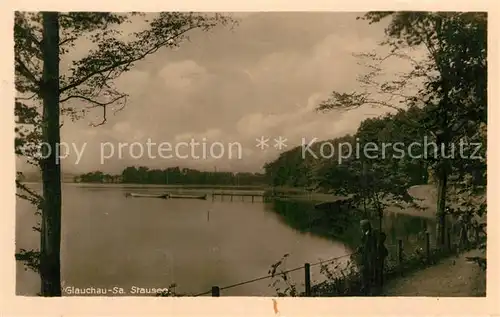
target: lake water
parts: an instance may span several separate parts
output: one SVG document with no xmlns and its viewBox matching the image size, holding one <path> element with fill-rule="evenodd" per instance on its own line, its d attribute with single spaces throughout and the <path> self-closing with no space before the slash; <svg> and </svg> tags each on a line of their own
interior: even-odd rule
<svg viewBox="0 0 500 317">
<path fill-rule="evenodd" d="M 179 199 L 167 200 L 151 198 L 125 198 L 124 192 L 164 193 L 158 186 L 131 188 L 115 185 L 101 186 L 97 185 L 63 184 L 63 193 L 61 262 L 62 278 L 65 286 L 80 288 L 93 287 L 97 289 L 123 288 L 128 296 L 139 295 L 130 293 L 133 286 L 146 289 L 167 287 L 173 283 L 177 284 L 176 292 L 194 294 L 210 290 L 212 286 L 225 286 L 267 275 L 269 268 L 285 254 L 290 254 L 285 268 L 301 267 L 306 262 L 313 262 L 347 254 L 351 251 L 342 243 L 299 232 L 286 225 L 276 213 L 268 211 L 264 202 L 251 202 L 251 198 L 230 200 L 189 200 Z M 18 198 L 16 212 L 16 249 L 39 248 L 39 234 L 31 229 L 36 223 L 33 206 Z M 221 295 L 238 296 L 276 296 L 276 291 L 269 286 L 270 280 L 265 280 L 220 291 Z M 16 291 L 18 295 L 35 295 L 39 290 L 39 277 L 34 273 L 23 269 L 22 263 L 17 262 Z M 293 280 L 303 284 L 303 270 L 290 274 Z M 319 271 L 312 269 L 313 280 L 321 280 Z M 41 188 L 37 183 L 30 187 Z"/>
</svg>

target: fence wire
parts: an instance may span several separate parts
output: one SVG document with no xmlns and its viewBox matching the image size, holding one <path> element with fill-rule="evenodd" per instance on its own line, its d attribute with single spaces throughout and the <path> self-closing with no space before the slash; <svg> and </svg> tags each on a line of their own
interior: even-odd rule
<svg viewBox="0 0 500 317">
<path fill-rule="evenodd" d="M 219 290 L 224 290 L 251 283 L 275 277 L 275 276 L 290 273 L 295 271 L 304 270 L 304 266 L 300 266 L 295 268 L 284 271 L 277 274 L 271 274 L 250 280 L 245 281 L 222 287 L 219 288 Z M 330 263 L 343 258 L 350 257 L 353 255 L 357 254 L 357 251 L 349 254 L 328 259 L 329 260 L 323 260 L 310 264 L 310 267 L 326 264 Z M 208 290 L 208 291 L 194 295 L 194 297 L 210 294 L 213 290 Z"/>
</svg>

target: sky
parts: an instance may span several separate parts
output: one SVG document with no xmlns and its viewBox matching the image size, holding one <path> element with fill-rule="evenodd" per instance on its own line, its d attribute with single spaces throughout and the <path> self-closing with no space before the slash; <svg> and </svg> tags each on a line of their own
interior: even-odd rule
<svg viewBox="0 0 500 317">
<path fill-rule="evenodd" d="M 63 172 L 82 173 L 98 170 L 110 173 L 120 173 L 125 166 L 146 166 L 152 168 L 164 168 L 176 166 L 205 170 L 261 172 L 264 164 L 275 159 L 280 153 L 302 144 L 302 137 L 308 142 L 314 138 L 321 140 L 334 138 L 355 132 L 362 120 L 385 113 L 387 108 L 364 107 L 347 112 L 318 113 L 315 109 L 333 90 L 345 92 L 361 91 L 357 77 L 367 71 L 353 54 L 382 49 L 378 45 L 384 38 L 384 23 L 370 25 L 365 21 L 355 19 L 362 13 L 331 12 L 299 13 L 239 13 L 234 15 L 240 22 L 233 29 L 218 27 L 208 32 L 190 32 L 190 41 L 182 43 L 178 49 L 163 49 L 143 60 L 116 81 L 117 87 L 130 95 L 125 109 L 108 117 L 107 124 L 97 127 L 88 126 L 92 122 L 99 122 L 100 111 L 93 112 L 77 122 L 66 120 L 61 131 L 62 141 L 70 145 L 69 155 L 61 160 Z M 195 155 L 185 146 L 163 158 L 158 155 L 158 143 L 167 142 L 175 149 L 177 143 L 192 140 L 206 142 L 208 150 L 215 141 L 222 144 L 224 152 L 222 156 L 220 144 L 204 157 L 200 147 L 195 150 Z M 88 43 L 81 43 L 69 54 L 75 59 L 85 56 L 89 49 Z M 262 150 L 256 147 L 256 139 L 261 137 L 269 138 L 269 147 Z M 134 32 L 145 24 L 137 21 L 126 26 L 125 32 Z M 281 137 L 287 140 L 281 150 L 274 147 L 273 139 Z M 405 68 L 403 60 L 389 65 L 394 70 Z M 138 142 L 130 156 L 130 143 Z M 151 144 L 151 154 L 147 154 L 148 138 Z M 21 170 L 26 169 L 26 165 L 17 160 Z M 70 62 L 62 61 L 61 70 Z M 140 146 L 146 152 L 140 157 Z"/>
</svg>

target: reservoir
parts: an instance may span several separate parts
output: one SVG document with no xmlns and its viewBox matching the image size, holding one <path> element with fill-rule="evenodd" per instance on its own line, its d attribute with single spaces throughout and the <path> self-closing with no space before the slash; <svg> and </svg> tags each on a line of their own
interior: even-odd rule
<svg viewBox="0 0 500 317">
<path fill-rule="evenodd" d="M 212 285 L 222 287 L 268 275 L 269 268 L 286 254 L 290 254 L 282 268 L 290 269 L 314 262 L 348 254 L 350 250 L 344 243 L 297 231 L 286 224 L 279 215 L 271 210 L 273 204 L 261 202 L 258 198 L 253 204 L 250 197 L 238 198 L 233 201 L 207 198 L 209 200 L 138 198 L 125 198 L 125 192 L 164 193 L 167 189 L 156 186 L 133 185 L 136 187 L 107 184 L 63 184 L 62 234 L 61 251 L 62 280 L 70 295 L 80 290 L 101 291 L 101 295 L 119 295 L 111 290 L 104 294 L 104 290 L 123 289 L 124 295 L 135 296 L 155 290 L 165 288 L 175 282 L 177 293 L 196 294 L 211 290 Z M 16 209 L 16 249 L 39 249 L 39 233 L 31 229 L 36 223 L 35 208 L 27 202 L 18 198 Z M 220 291 L 222 296 L 276 296 L 275 287 L 270 287 L 271 279 L 267 279 Z M 17 295 L 35 295 L 39 290 L 39 276 L 31 271 L 25 271 L 21 262 L 17 262 L 16 291 Z M 300 291 L 304 282 L 304 270 L 299 270 L 290 274 Z M 322 276 L 318 266 L 311 269 L 312 280 L 321 280 Z M 40 184 L 29 184 L 32 188 L 40 189 Z"/>
</svg>

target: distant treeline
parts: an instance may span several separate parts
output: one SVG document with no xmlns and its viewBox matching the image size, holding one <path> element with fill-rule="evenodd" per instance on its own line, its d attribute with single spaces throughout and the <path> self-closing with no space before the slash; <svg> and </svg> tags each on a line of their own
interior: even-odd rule
<svg viewBox="0 0 500 317">
<path fill-rule="evenodd" d="M 411 158 L 407 155 L 398 159 L 391 159 L 391 155 L 395 154 L 393 148 L 387 148 L 383 159 L 381 148 L 383 143 L 392 143 L 400 142 L 407 147 L 414 142 L 422 144 L 427 132 L 423 127 L 408 124 L 409 121 L 419 121 L 425 114 L 424 110 L 411 106 L 408 110 L 393 114 L 389 114 L 376 118 L 367 119 L 362 122 L 356 133 L 328 140 L 317 141 L 308 148 L 300 146 L 282 153 L 276 160 L 269 162 L 264 166 L 266 176 L 272 186 L 305 187 L 328 190 L 333 188 L 358 186 L 361 181 L 360 177 L 361 167 L 355 164 L 364 160 L 368 168 L 367 175 L 374 177 L 379 175 L 372 175 L 377 168 L 384 167 L 383 172 L 390 174 L 403 173 L 406 177 L 407 185 L 427 184 L 429 176 L 429 160 Z M 378 158 L 365 159 L 356 155 L 356 147 L 363 149 L 366 143 L 376 143 L 380 150 L 371 152 Z M 416 147 L 412 152 L 413 156 L 423 155 L 423 147 Z M 348 147 L 352 148 L 352 154 L 348 155 Z M 339 163 L 339 155 L 341 151 L 343 156 Z"/>
<path fill-rule="evenodd" d="M 75 182 L 94 183 L 120 183 L 143 184 L 157 184 L 180 185 L 234 185 L 257 186 L 265 184 L 265 175 L 257 173 L 243 173 L 221 172 L 213 171 L 209 172 L 186 168 L 175 167 L 164 169 L 152 169 L 142 166 L 138 167 L 132 166 L 124 169 L 121 174 L 113 175 L 97 171 L 88 173 L 75 177 Z"/>
<path fill-rule="evenodd" d="M 370 195 L 362 191 L 374 191 L 397 195 L 400 188 L 405 190 L 414 185 L 434 183 L 434 170 L 437 156 L 441 155 L 441 148 L 435 153 L 435 141 L 424 123 L 431 121 L 435 115 L 429 108 L 412 106 L 407 110 L 363 120 L 354 135 L 347 135 L 329 140 L 317 141 L 308 148 L 300 146 L 284 152 L 275 160 L 266 164 L 264 168 L 269 185 L 276 186 L 308 188 L 326 192 L 334 191 L 338 194 L 352 194 L 360 196 Z M 459 155 L 458 145 L 454 144 L 456 155 L 449 159 L 450 168 L 449 181 L 452 182 L 456 179 L 462 179 L 465 174 L 471 175 L 474 183 L 482 185 L 485 181 L 486 161 L 477 159 L 468 159 Z M 485 155 L 486 135 L 481 131 L 468 139 L 483 145 L 477 155 Z M 376 144 L 377 150 L 370 152 L 370 159 L 363 151 L 369 143 Z M 474 147 L 464 147 L 464 154 L 469 155 L 475 151 Z M 356 155 L 356 148 L 361 148 L 360 155 Z M 340 152 L 344 157 L 339 160 Z M 350 146 L 352 153 L 348 155 Z"/>
</svg>

